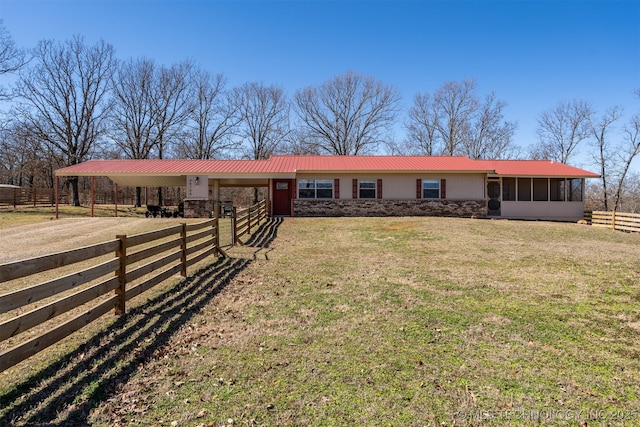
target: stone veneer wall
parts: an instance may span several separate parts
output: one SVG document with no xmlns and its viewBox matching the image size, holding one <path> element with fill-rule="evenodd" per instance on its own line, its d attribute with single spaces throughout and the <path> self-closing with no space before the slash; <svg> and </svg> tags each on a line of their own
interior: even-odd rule
<svg viewBox="0 0 640 427">
<path fill-rule="evenodd" d="M 184 199 L 184 218 L 210 218 L 211 213 L 213 210 L 213 200 L 194 200 Z"/>
<path fill-rule="evenodd" d="M 483 217 L 487 216 L 487 202 L 483 200 L 401 200 L 369 199 L 311 200 L 295 199 L 294 204 L 294 210 L 295 216 L 318 216 L 331 216 L 335 217 L 342 216 L 418 216 Z"/>
</svg>

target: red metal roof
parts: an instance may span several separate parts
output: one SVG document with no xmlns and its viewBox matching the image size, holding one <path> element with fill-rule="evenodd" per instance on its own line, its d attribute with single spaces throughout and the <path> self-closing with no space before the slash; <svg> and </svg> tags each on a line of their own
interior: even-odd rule
<svg viewBox="0 0 640 427">
<path fill-rule="evenodd" d="M 319 156 L 274 156 L 270 159 L 281 166 L 277 169 L 301 172 L 358 172 L 367 171 L 390 172 L 437 171 L 484 172 L 484 167 L 465 157 L 453 156 L 448 157 L 440 156 Z"/>
<path fill-rule="evenodd" d="M 294 174 L 298 172 L 420 172 L 432 171 L 475 173 L 494 173 L 500 175 L 529 176 L 598 177 L 597 174 L 560 163 L 549 161 L 517 160 L 475 160 L 458 156 L 306 156 L 285 155 L 273 156 L 267 160 L 179 160 L 175 159 L 153 160 L 93 160 L 57 170 L 55 175 L 64 176 L 73 176 L 162 175 L 166 176 L 195 175 L 237 175 Z"/>
<path fill-rule="evenodd" d="M 178 175 L 206 173 L 248 173 L 273 172 L 270 167 L 272 163 L 267 160 L 197 160 L 157 159 L 155 160 L 92 160 L 57 170 L 55 174 L 67 176 L 78 174 L 94 175 L 99 174 L 105 175 L 114 174 L 155 174 Z"/>
<path fill-rule="evenodd" d="M 522 176 L 561 177 L 599 177 L 598 174 L 561 163 L 548 160 L 477 160 L 484 164 L 486 168 L 494 170 L 497 175 L 510 176 Z"/>
</svg>

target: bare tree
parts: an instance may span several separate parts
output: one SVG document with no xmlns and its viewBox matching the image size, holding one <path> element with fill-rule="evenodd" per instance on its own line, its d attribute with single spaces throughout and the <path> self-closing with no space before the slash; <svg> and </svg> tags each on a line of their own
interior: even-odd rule
<svg viewBox="0 0 640 427">
<path fill-rule="evenodd" d="M 126 157 L 133 159 L 147 159 L 151 157 L 156 144 L 155 129 L 156 117 L 155 117 L 153 88 L 156 70 L 155 63 L 151 60 L 142 58 L 135 61 L 131 60 L 119 64 L 117 72 L 114 76 L 113 83 L 114 103 L 112 113 L 111 137 L 124 153 Z"/>
<path fill-rule="evenodd" d="M 510 158 L 515 155 L 516 150 L 512 143 L 514 133 L 517 127 L 513 122 L 504 121 L 504 116 L 502 112 L 506 105 L 503 101 L 496 100 L 494 92 L 486 96 L 485 102 L 478 105 L 478 109 L 473 115 L 471 123 L 468 127 L 467 135 L 462 142 L 460 153 L 472 159 L 499 159 Z"/>
<path fill-rule="evenodd" d="M 615 166 L 611 164 L 613 153 L 613 148 L 610 143 L 609 136 L 613 129 L 615 122 L 621 118 L 622 114 L 621 108 L 616 106 L 608 110 L 596 121 L 592 122 L 591 128 L 597 150 L 597 154 L 593 156 L 595 161 L 599 166 L 602 186 L 601 196 L 603 205 L 605 210 L 609 210 L 609 174 Z"/>
<path fill-rule="evenodd" d="M 64 43 L 55 43 L 49 40 L 41 41 L 33 52 L 37 63 L 21 75 L 16 90 L 22 101 L 18 108 L 19 113 L 26 125 L 44 142 L 63 159 L 63 164 L 67 166 L 74 165 L 87 159 L 91 154 L 97 142 L 105 134 L 105 120 L 109 111 L 108 98 L 108 85 L 114 69 L 114 48 L 102 40 L 92 46 L 86 46 L 82 37 L 76 36 Z M 74 206 L 80 206 L 77 177 L 70 177 Z"/>
<path fill-rule="evenodd" d="M 37 187 L 53 187 L 53 168 L 62 165 L 50 162 L 54 156 L 48 155 L 47 148 L 42 146 L 39 140 L 30 129 L 15 119 L 14 121 L 8 123 L 1 133 L 0 142 L 0 170 L 2 170 L 0 181 L 20 186 Z"/>
<path fill-rule="evenodd" d="M 275 86 L 265 86 L 261 83 L 247 83 L 234 91 L 236 102 L 239 107 L 240 126 L 239 133 L 244 143 L 246 151 L 245 157 L 252 159 L 265 159 L 280 150 L 286 141 L 290 132 L 289 119 L 289 103 L 282 88 Z M 254 203 L 258 201 L 259 190 L 254 187 Z"/>
<path fill-rule="evenodd" d="M 517 124 L 505 121 L 503 113 L 506 103 L 496 99 L 495 93 L 491 93 L 481 102 L 476 93 L 476 82 L 470 78 L 460 82 L 445 82 L 432 97 L 425 93 L 419 93 L 414 99 L 414 104 L 409 112 L 409 118 L 405 125 L 408 132 L 405 145 L 411 153 L 426 155 L 463 155 L 476 159 L 496 159 L 512 157 L 516 151 L 512 141 Z"/>
<path fill-rule="evenodd" d="M 290 154 L 299 155 L 321 155 L 319 148 L 310 138 L 308 134 L 302 130 L 297 128 L 293 128 L 288 139 L 288 144 L 285 150 L 281 150 Z"/>
<path fill-rule="evenodd" d="M 296 110 L 302 125 L 302 131 L 307 134 L 306 140 L 317 147 L 315 151 L 338 155 L 356 155 L 374 151 L 381 142 L 385 142 L 396 118 L 398 104 L 400 97 L 399 92 L 394 87 L 385 85 L 381 82 L 354 72 L 335 77 L 318 87 L 309 87 L 295 93 Z"/>
<path fill-rule="evenodd" d="M 272 154 L 278 152 L 281 145 L 286 139 L 290 131 L 289 122 L 289 103 L 282 88 L 274 86 L 265 86 L 261 83 L 248 83 L 235 90 L 236 101 L 239 106 L 240 124 L 240 135 L 245 143 L 246 151 L 245 157 L 252 159 L 266 159 Z"/>
<path fill-rule="evenodd" d="M 640 173 L 636 172 L 630 172 L 625 179 L 624 184 L 624 188 L 622 192 L 623 195 L 620 200 L 620 208 L 626 212 L 635 213 L 640 213 Z"/>
<path fill-rule="evenodd" d="M 438 111 L 436 105 L 427 93 L 418 93 L 414 98 L 414 103 L 408 114 L 408 120 L 405 124 L 407 131 L 407 137 L 406 146 L 411 154 L 416 154 L 430 156 L 439 154 L 438 143 Z"/>
<path fill-rule="evenodd" d="M 438 119 L 436 122 L 436 128 L 443 145 L 443 154 L 448 155 L 452 155 L 457 154 L 470 129 L 470 125 L 472 118 L 478 107 L 478 101 L 475 95 L 475 81 L 471 79 L 465 79 L 462 83 L 454 82 L 447 82 L 441 88 L 437 90 L 434 96 L 434 100 L 438 113 Z"/>
<path fill-rule="evenodd" d="M 156 143 L 158 150 L 158 158 L 164 158 L 167 150 L 172 144 L 177 142 L 179 136 L 184 130 L 186 123 L 194 108 L 192 79 L 193 65 L 189 60 L 172 65 L 170 68 L 160 67 L 154 83 L 153 105 L 156 119 L 154 123 Z"/>
<path fill-rule="evenodd" d="M 196 102 L 190 117 L 190 128 L 180 143 L 178 149 L 178 157 L 194 159 L 212 159 L 221 157 L 226 151 L 238 148 L 238 143 L 232 138 L 240 121 L 238 113 L 239 107 L 232 96 L 225 91 L 226 79 L 222 74 L 213 75 L 201 70 L 194 78 L 194 89 L 196 96 Z"/>
<path fill-rule="evenodd" d="M 169 68 L 161 67 L 158 75 L 154 101 L 155 115 L 157 119 L 155 126 L 156 143 L 159 159 L 165 158 L 168 151 L 177 144 L 185 130 L 186 123 L 194 107 L 192 85 L 191 81 L 193 69 L 193 65 L 189 60 L 173 65 Z M 162 188 L 158 187 L 157 192 L 159 205 L 163 206 L 163 197 Z"/>
<path fill-rule="evenodd" d="M 629 123 L 625 128 L 622 146 L 618 154 L 618 161 L 621 166 L 618 176 L 616 189 L 614 197 L 613 206 L 614 211 L 619 208 L 623 196 L 626 179 L 633 161 L 638 154 L 640 154 L 640 113 L 636 113 L 631 119 Z"/>
<path fill-rule="evenodd" d="M 532 157 L 549 159 L 563 163 L 568 163 L 572 156 L 576 154 L 576 150 L 580 143 L 589 137 L 592 133 L 590 124 L 593 112 L 590 104 L 583 100 L 561 101 L 554 109 L 543 112 L 538 119 L 538 127 L 537 131 L 539 144 L 531 150 Z"/>
<path fill-rule="evenodd" d="M 3 75 L 16 72 L 26 65 L 28 61 L 26 51 L 17 47 L 10 34 L 5 27 L 2 20 L 0 20 L 0 76 Z M 10 94 L 7 93 L 4 87 L 0 87 L 0 100 L 6 100 L 10 98 Z"/>
<path fill-rule="evenodd" d="M 193 104 L 190 78 L 193 65 L 189 62 L 178 63 L 168 68 L 156 66 L 152 60 L 142 58 L 121 63 L 113 80 L 114 104 L 112 111 L 112 138 L 128 157 L 133 159 L 164 158 L 170 148 L 170 144 L 178 141 L 184 131 L 187 119 L 193 110 Z M 136 205 L 141 205 L 141 188 L 136 188 Z M 160 203 L 163 195 L 159 191 Z"/>
</svg>

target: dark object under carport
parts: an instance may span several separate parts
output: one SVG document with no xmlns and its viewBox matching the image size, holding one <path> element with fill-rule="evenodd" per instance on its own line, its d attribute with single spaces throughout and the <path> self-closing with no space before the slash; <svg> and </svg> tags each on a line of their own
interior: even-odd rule
<svg viewBox="0 0 640 427">
<path fill-rule="evenodd" d="M 170 218 L 173 214 L 170 212 L 165 208 L 161 206 L 155 205 L 147 205 L 147 210 L 144 215 L 148 218 L 152 216 L 155 218 L 156 217 L 165 217 Z"/>
</svg>

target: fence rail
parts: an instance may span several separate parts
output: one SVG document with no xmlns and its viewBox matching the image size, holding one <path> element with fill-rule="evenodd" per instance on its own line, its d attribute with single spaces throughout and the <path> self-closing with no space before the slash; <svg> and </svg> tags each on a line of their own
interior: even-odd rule
<svg viewBox="0 0 640 427">
<path fill-rule="evenodd" d="M 120 235 L 113 240 L 85 247 L 15 262 L 0 264 L 0 284 L 15 281 L 20 289 L 0 294 L 0 372 L 26 359 L 66 337 L 112 310 L 117 314 L 124 314 L 126 302 L 177 274 L 186 275 L 187 267 L 211 255 L 220 255 L 218 217 L 195 224 L 182 224 L 155 231 L 130 236 Z M 24 281 L 35 280 L 32 276 L 43 273 L 54 277 L 38 284 L 26 287 L 19 285 Z M 74 311 L 72 319 L 51 326 L 53 318 Z M 41 325 L 50 329 L 27 334 L 23 333 Z M 69 274 L 68 265 L 76 265 L 80 270 Z M 82 307 L 92 302 L 96 304 L 88 308 Z M 83 268 L 83 263 L 94 264 Z"/>
<path fill-rule="evenodd" d="M 39 206 L 53 206 L 55 203 L 55 196 L 54 189 L 50 188 L 0 188 L 0 206 L 13 206 L 13 207 L 30 205 L 34 207 Z M 68 195 L 65 193 L 60 193 L 60 200 L 68 200 Z"/>
<path fill-rule="evenodd" d="M 55 192 L 53 188 L 36 187 L 6 188 L 0 187 L 0 207 L 42 207 L 55 205 Z M 107 204 L 134 205 L 136 201 L 135 187 L 124 187 L 118 190 L 117 195 L 115 195 L 112 187 L 97 189 L 92 195 L 91 188 L 84 185 L 79 190 L 79 197 L 81 205 L 86 206 L 91 205 L 92 196 L 95 204 Z M 163 192 L 163 206 L 177 206 L 181 198 L 181 187 L 164 187 Z M 159 203 L 157 192 L 146 189 L 141 194 L 141 201 L 143 205 Z M 71 193 L 68 188 L 61 188 L 58 197 L 60 205 L 68 205 L 72 203 Z"/>
<path fill-rule="evenodd" d="M 247 208 L 241 209 L 233 208 L 233 244 L 244 244 L 240 238 L 247 234 L 251 234 L 251 230 L 258 226 L 262 220 L 268 216 L 267 202 L 263 198 L 263 200 Z"/>
<path fill-rule="evenodd" d="M 590 221 L 593 226 L 611 228 L 617 230 L 635 232 L 640 232 L 640 214 L 611 211 L 593 211 L 590 215 Z"/>
</svg>

